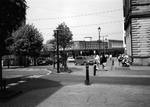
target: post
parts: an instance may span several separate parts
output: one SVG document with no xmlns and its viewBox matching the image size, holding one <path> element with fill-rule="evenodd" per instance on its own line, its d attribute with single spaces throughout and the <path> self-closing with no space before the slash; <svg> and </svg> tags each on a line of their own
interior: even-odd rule
<svg viewBox="0 0 150 107">
<path fill-rule="evenodd" d="M 60 68 L 59 65 L 59 61 L 60 63 L 59 58 L 59 42 L 58 38 L 59 40 L 58 35 L 58 30 L 56 31 L 57 35 L 56 34 L 57 38 L 57 73 L 60 73 L 59 68 Z"/>
<path fill-rule="evenodd" d="M 54 55 L 53 67 L 54 69 L 55 67 L 55 47 L 54 49 L 54 53 L 53 57 Z"/>
<path fill-rule="evenodd" d="M 86 76 L 85 85 L 90 85 L 89 74 L 89 66 L 90 65 L 86 64 Z"/>
<path fill-rule="evenodd" d="M 111 69 L 112 71 L 114 68 L 114 58 L 112 58 L 111 62 L 112 60 Z"/>
<path fill-rule="evenodd" d="M 93 68 L 94 72 L 93 75 L 96 76 L 96 61 Z"/>
<path fill-rule="evenodd" d="M 107 34 L 106 36 L 102 36 L 103 38 L 103 54 L 105 54 L 105 46 L 104 41 L 104 37 L 107 37 Z"/>
<path fill-rule="evenodd" d="M 100 55 L 100 34 L 101 28 L 99 26 L 98 30 L 99 34 L 99 57 Z"/>
</svg>

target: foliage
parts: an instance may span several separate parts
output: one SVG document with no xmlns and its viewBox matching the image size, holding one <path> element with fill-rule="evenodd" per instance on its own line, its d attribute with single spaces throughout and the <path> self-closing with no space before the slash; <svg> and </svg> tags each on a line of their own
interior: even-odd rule
<svg viewBox="0 0 150 107">
<path fill-rule="evenodd" d="M 26 24 L 28 25 L 25 25 L 21 27 L 13 34 L 14 36 L 14 45 L 15 53 L 19 55 L 21 54 L 22 55 L 27 55 L 33 57 L 36 55 L 39 55 L 43 45 L 43 38 L 41 33 L 32 25 Z"/>
<path fill-rule="evenodd" d="M 16 30 L 21 26 L 22 26 L 23 23 L 25 23 L 26 17 L 26 7 L 27 9 L 26 1 L 24 0 L 0 0 L 0 37 L 1 35 L 0 44 L 0 51 L 1 49 L 0 56 L 0 82 L 2 79 L 2 68 L 1 63 L 2 55 L 3 55 L 5 50 L 4 50 L 6 46 L 5 40 L 10 36 L 11 36 L 12 32 Z"/>
<path fill-rule="evenodd" d="M 56 39 L 54 38 L 49 40 L 45 43 L 48 44 L 56 44 Z"/>
<path fill-rule="evenodd" d="M 0 16 L 1 14 L 0 19 L 0 34 L 1 38 L 0 41 L 1 45 L 1 49 L 4 49 L 6 45 L 5 42 L 5 41 L 7 38 L 7 37 L 11 36 L 11 33 L 20 27 L 25 21 L 26 17 L 25 18 L 26 12 L 26 8 L 27 8 L 25 0 L 0 0 Z"/>
<path fill-rule="evenodd" d="M 12 53 L 14 49 L 14 44 L 13 46 L 14 40 L 13 36 L 9 36 L 11 37 L 6 38 L 5 43 L 5 54 Z"/>
<path fill-rule="evenodd" d="M 62 67 L 67 68 L 67 61 L 66 63 L 67 59 L 67 55 L 65 51 L 65 49 L 71 45 L 72 41 L 72 35 L 73 37 L 72 33 L 65 23 L 61 23 L 63 24 L 58 25 L 57 30 L 55 30 L 54 35 L 53 35 L 55 39 L 53 40 L 56 41 L 58 40 L 59 46 L 59 48 L 63 48 L 62 58 L 63 62 L 62 63 Z"/>
<path fill-rule="evenodd" d="M 56 41 L 57 39 L 57 34 L 58 32 L 58 39 L 60 47 L 64 49 L 71 44 L 72 39 L 72 35 L 73 36 L 71 31 L 70 31 L 69 27 L 66 27 L 68 26 L 64 23 L 60 24 L 57 28 L 57 32 L 55 32 L 54 31 L 54 35 L 53 35 Z"/>
<path fill-rule="evenodd" d="M 44 44 L 43 47 L 43 52 L 46 52 L 53 51 L 53 45 L 51 44 Z"/>
</svg>

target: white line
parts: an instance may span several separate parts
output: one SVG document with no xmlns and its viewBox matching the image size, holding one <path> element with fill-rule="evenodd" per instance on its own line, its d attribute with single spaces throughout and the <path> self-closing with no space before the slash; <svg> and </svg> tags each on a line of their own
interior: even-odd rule
<svg viewBox="0 0 150 107">
<path fill-rule="evenodd" d="M 12 84 L 8 84 L 8 86 L 14 86 L 20 84 L 18 83 L 10 83 Z"/>
<path fill-rule="evenodd" d="M 49 75 L 53 72 L 47 69 L 43 69 L 49 72 L 45 75 Z"/>
<path fill-rule="evenodd" d="M 105 77 L 136 77 L 145 78 L 149 77 L 150 79 L 150 75 L 98 75 L 96 76 Z"/>
<path fill-rule="evenodd" d="M 18 81 L 18 83 L 23 83 L 27 81 L 25 81 Z"/>
</svg>

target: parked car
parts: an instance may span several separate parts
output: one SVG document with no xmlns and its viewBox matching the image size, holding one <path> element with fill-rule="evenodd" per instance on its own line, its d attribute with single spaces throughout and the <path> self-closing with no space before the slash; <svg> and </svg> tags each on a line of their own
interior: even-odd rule
<svg viewBox="0 0 150 107">
<path fill-rule="evenodd" d="M 39 59 L 41 58 L 37 59 L 37 65 L 47 65 L 46 59 Z"/>
<path fill-rule="evenodd" d="M 67 60 L 69 62 L 74 62 L 76 60 L 72 57 L 68 57 Z"/>
<path fill-rule="evenodd" d="M 92 65 L 95 64 L 96 60 L 94 56 L 87 56 L 88 64 Z"/>
<path fill-rule="evenodd" d="M 37 60 L 37 65 L 50 65 L 48 64 L 52 65 L 53 62 L 51 58 L 45 58 L 39 57 Z"/>
<path fill-rule="evenodd" d="M 96 61 L 94 57 L 90 56 L 79 56 L 75 58 L 75 63 L 74 61 L 75 65 L 79 64 L 83 65 L 87 64 L 91 65 L 95 63 L 95 61 Z"/>
</svg>

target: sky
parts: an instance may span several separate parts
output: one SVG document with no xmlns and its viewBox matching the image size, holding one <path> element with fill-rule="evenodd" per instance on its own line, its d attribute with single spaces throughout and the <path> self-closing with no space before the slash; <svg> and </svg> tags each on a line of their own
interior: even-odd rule
<svg viewBox="0 0 150 107">
<path fill-rule="evenodd" d="M 94 40 L 98 40 L 99 38 L 98 27 L 102 28 L 101 29 L 100 35 L 102 40 L 104 36 L 104 38 L 118 40 L 123 40 L 124 33 L 123 22 L 124 24 L 123 11 L 123 0 L 26 0 L 28 6 L 26 18 L 27 18 L 26 24 L 32 24 L 42 33 L 44 40 L 44 44 L 48 40 L 52 39 L 53 37 L 54 31 L 58 26 L 59 24 L 64 23 L 69 27 L 73 35 L 73 40 L 76 41 L 81 41 L 88 37 L 91 37 L 93 41 Z"/>
</svg>

